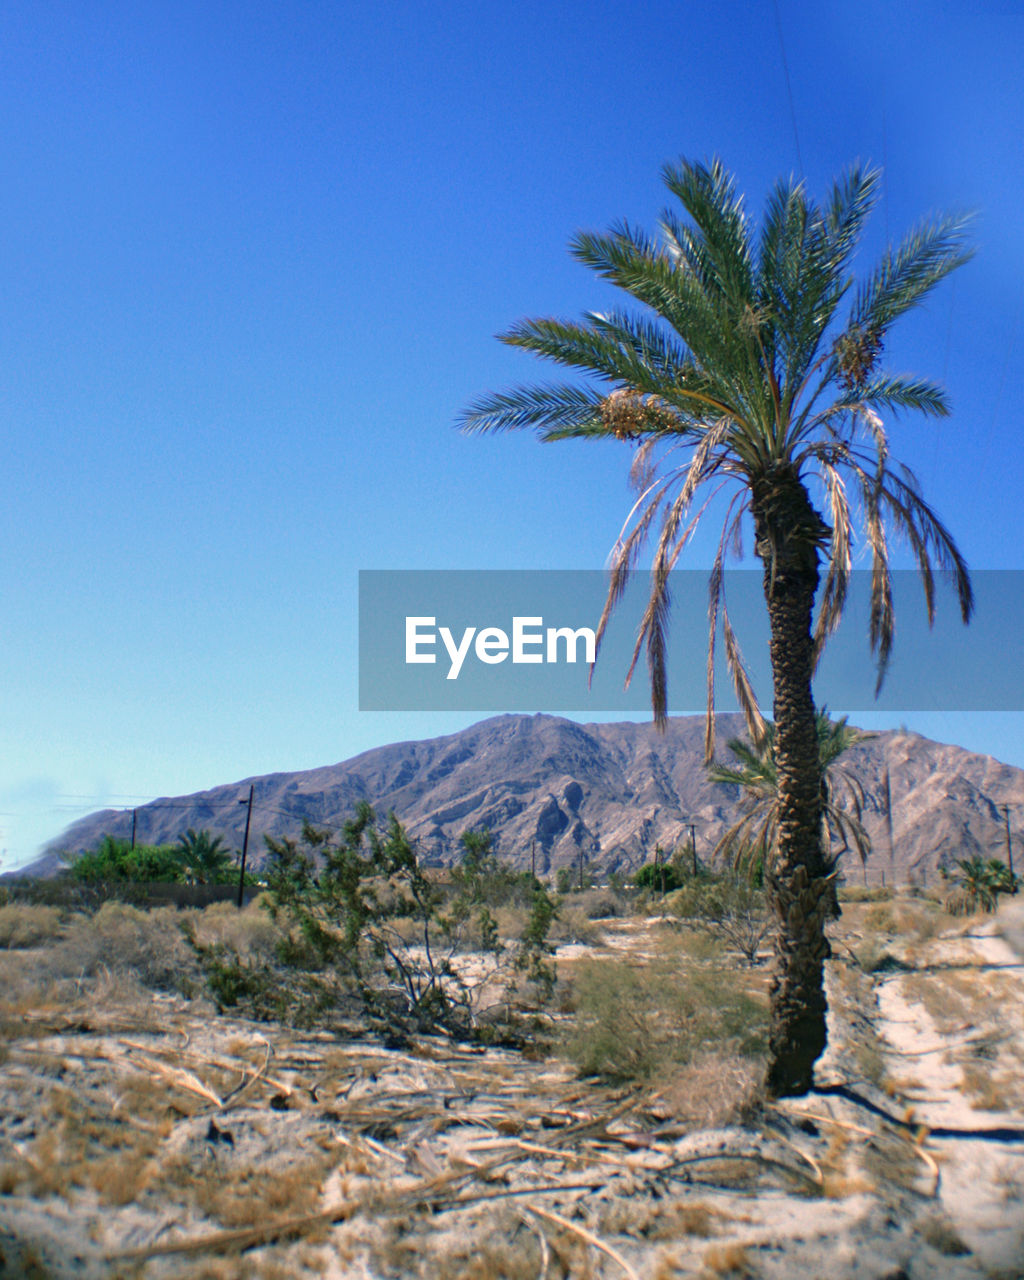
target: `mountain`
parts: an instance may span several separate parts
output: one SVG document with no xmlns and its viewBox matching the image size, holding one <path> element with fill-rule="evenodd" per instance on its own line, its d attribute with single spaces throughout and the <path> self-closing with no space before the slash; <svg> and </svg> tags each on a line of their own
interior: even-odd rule
<svg viewBox="0 0 1024 1280">
<path fill-rule="evenodd" d="M 706 856 L 739 811 L 737 788 L 711 785 L 703 765 L 703 716 L 672 718 L 662 734 L 650 723 L 581 724 L 549 715 L 504 715 L 488 719 L 453 735 L 374 748 L 342 763 L 301 772 L 270 774 L 187 796 L 154 801 L 136 810 L 136 839 L 150 843 L 173 841 L 189 827 L 226 835 L 229 844 L 241 847 L 250 783 L 254 791 L 249 853 L 254 866 L 265 857 L 263 835 L 297 835 L 303 820 L 338 829 L 359 800 L 369 800 L 382 814 L 394 810 L 429 863 L 446 864 L 458 858 L 458 838 L 465 829 L 487 827 L 496 834 L 499 854 L 522 868 L 535 856 L 538 874 L 585 859 L 592 869 L 628 871 L 652 857 L 657 843 L 668 850 L 687 840 L 692 823 L 699 855 Z M 868 881 L 934 881 L 937 867 L 968 855 L 1005 856 L 1002 804 L 1019 814 L 1024 808 L 1024 770 L 904 731 L 892 731 L 850 748 L 842 763 L 863 785 L 868 797 L 866 822 L 874 847 L 867 868 Z M 35 874 L 48 874 L 60 866 L 57 851 L 94 848 L 104 834 L 128 837 L 133 814 L 106 809 L 74 823 L 33 866 Z M 717 725 L 720 759 L 728 739 L 743 732 L 739 716 L 720 716 Z M 860 861 L 851 853 L 843 870 L 850 882 L 862 879 Z M 890 848 L 885 797 L 888 770 L 892 837 Z"/>
</svg>

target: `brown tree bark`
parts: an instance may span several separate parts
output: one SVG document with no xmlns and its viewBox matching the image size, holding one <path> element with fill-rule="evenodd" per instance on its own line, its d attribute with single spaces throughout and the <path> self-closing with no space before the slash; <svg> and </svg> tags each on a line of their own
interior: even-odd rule
<svg viewBox="0 0 1024 1280">
<path fill-rule="evenodd" d="M 819 578 L 819 553 L 829 531 L 812 505 L 799 475 L 782 469 L 755 489 L 753 506 L 758 553 L 764 563 L 764 590 L 770 625 L 770 652 L 774 685 L 775 746 L 778 782 L 779 827 L 776 859 L 766 881 L 769 901 L 778 925 L 775 964 L 770 991 L 771 1007 L 767 1088 L 772 1097 L 805 1094 L 813 1084 L 813 1066 L 826 1044 L 826 1007 L 823 965 L 830 952 L 824 929 L 834 899 L 822 847 L 821 830 L 822 776 L 811 682 L 813 671 L 812 611 Z"/>
</svg>

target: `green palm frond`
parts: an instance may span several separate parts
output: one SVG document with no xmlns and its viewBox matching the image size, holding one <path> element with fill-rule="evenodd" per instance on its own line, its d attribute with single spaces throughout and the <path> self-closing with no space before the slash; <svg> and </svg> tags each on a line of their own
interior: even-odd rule
<svg viewBox="0 0 1024 1280">
<path fill-rule="evenodd" d="M 760 866 L 770 870 L 776 855 L 779 824 L 778 792 L 779 776 L 775 753 L 775 725 L 768 723 L 760 743 L 753 744 L 737 737 L 726 744 L 735 761 L 729 765 L 714 761 L 708 767 L 708 778 L 715 784 L 737 786 L 743 794 L 744 814 L 725 832 L 714 849 L 713 858 L 724 858 L 740 869 Z M 866 799 L 861 783 L 837 763 L 851 746 L 875 737 L 849 726 L 846 717 L 833 721 L 824 707 L 815 716 L 823 783 L 822 808 L 822 833 L 826 861 L 833 865 L 838 855 L 832 852 L 836 835 L 866 863 L 871 843 L 861 820 Z"/>
<path fill-rule="evenodd" d="M 533 428 L 544 440 L 615 437 L 635 447 L 643 494 L 616 545 L 601 633 L 648 538 L 656 537 L 650 602 L 641 624 L 659 724 L 667 711 L 668 573 L 694 531 L 695 513 L 707 509 L 702 490 L 733 485 L 741 500 L 731 508 L 721 543 L 722 560 L 753 511 L 751 494 L 816 484 L 829 522 L 810 520 L 754 543 L 772 572 L 781 547 L 804 540 L 810 559 L 824 558 L 825 574 L 815 642 L 818 653 L 837 624 L 848 594 L 855 522 L 863 524 L 873 583 L 870 635 L 881 682 L 892 653 L 894 626 L 889 556 L 892 535 L 905 540 L 921 569 L 929 619 L 934 615 L 935 568 L 951 578 L 965 621 L 973 606 L 967 569 L 944 523 L 891 458 L 884 416 L 912 412 L 943 418 L 950 410 L 944 390 L 930 381 L 884 368 L 886 336 L 892 324 L 970 256 L 963 218 L 938 218 L 916 228 L 858 284 L 851 265 L 880 189 L 880 174 L 857 164 L 841 175 L 818 205 L 793 178 L 776 183 L 755 226 L 722 163 L 716 160 L 665 165 L 662 178 L 679 207 L 663 212 L 657 237 L 622 222 L 604 233 L 581 231 L 571 241 L 572 256 L 623 292 L 638 308 L 585 313 L 579 320 L 525 319 L 509 328 L 501 340 L 583 375 L 584 383 L 517 388 L 473 402 L 459 421 L 468 432 Z M 724 604 L 720 563 L 710 618 L 722 626 L 732 675 L 750 724 L 759 716 Z M 688 466 L 672 453 L 681 446 L 691 451 Z"/>
<path fill-rule="evenodd" d="M 592 430 L 595 435 L 607 436 L 600 417 L 600 407 L 604 397 L 595 390 L 577 385 L 566 384 L 559 386 L 521 387 L 479 398 L 464 411 L 460 422 L 465 431 L 486 432 L 542 426 L 547 435 L 555 428 L 563 433 Z"/>
<path fill-rule="evenodd" d="M 913 229 L 899 246 L 886 252 L 878 266 L 858 291 L 851 317 L 851 326 L 865 332 L 881 334 L 900 316 L 921 302 L 932 289 L 956 268 L 970 260 L 974 251 L 964 246 L 964 233 L 971 220 L 963 216 L 941 218 Z"/>
</svg>

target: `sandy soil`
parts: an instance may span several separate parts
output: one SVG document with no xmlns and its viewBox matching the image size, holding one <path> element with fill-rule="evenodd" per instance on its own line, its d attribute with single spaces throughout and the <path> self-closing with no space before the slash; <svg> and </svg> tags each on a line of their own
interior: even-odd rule
<svg viewBox="0 0 1024 1280">
<path fill-rule="evenodd" d="M 665 1087 L 613 1089 L 577 1079 L 568 1063 L 426 1040 L 404 1050 L 213 1015 L 205 1006 L 123 985 L 85 990 L 79 1003 L 40 1002 L 6 1030 L 0 1064 L 0 1275 L 73 1280 L 416 1276 L 448 1279 L 721 1276 L 842 1280 L 1008 1279 L 1024 1277 L 1024 928 L 1017 908 L 998 919 L 875 937 L 862 905 L 845 911 L 829 973 L 830 1041 L 815 1094 L 754 1110 L 743 1124 L 695 1130 L 686 1091 L 708 1087 L 695 1075 Z M 656 925 L 635 925 L 633 953 L 656 949 Z M 625 948 L 631 928 L 609 924 L 610 945 Z M 870 937 L 875 962 L 854 961 Z M 566 964 L 589 953 L 576 945 L 563 951 Z"/>
</svg>

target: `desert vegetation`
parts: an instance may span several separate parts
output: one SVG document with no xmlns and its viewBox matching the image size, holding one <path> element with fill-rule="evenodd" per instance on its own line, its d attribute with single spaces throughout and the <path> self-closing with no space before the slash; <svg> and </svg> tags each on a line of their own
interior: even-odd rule
<svg viewBox="0 0 1024 1280">
<path fill-rule="evenodd" d="M 954 1110 L 932 1119 L 964 1130 L 998 1123 L 1012 1133 L 1024 1046 L 1010 1024 L 1023 996 L 1013 968 L 993 975 L 975 937 L 987 915 L 953 916 L 938 897 L 843 889 L 843 918 L 830 924 L 830 1047 L 816 1098 L 773 1104 L 762 1089 L 769 1023 L 769 968 L 719 925 L 732 894 L 744 888 L 763 922 L 771 919 L 758 886 L 706 869 L 663 897 L 659 887 L 599 886 L 564 897 L 497 862 L 486 833 L 469 833 L 460 868 L 434 880 L 410 863 L 400 827 L 363 811 L 338 837 L 313 830 L 279 854 L 266 897 L 245 906 L 144 910 L 115 900 L 88 912 L 9 901 L 0 910 L 6 948 L 0 952 L 0 1258 L 38 1277 L 123 1274 L 145 1279 L 330 1274 L 332 1266 L 381 1277 L 725 1275 L 738 1264 L 751 1277 L 820 1271 L 840 1238 L 873 1276 L 897 1257 L 960 1258 L 966 1276 L 996 1274 L 993 1250 L 1006 1252 L 1021 1188 L 1009 1159 L 987 1144 L 991 1205 L 983 1228 L 957 1204 L 959 1167 L 971 1139 L 929 1139 L 921 1095 L 943 1071 Z M 938 1160 L 955 1197 L 951 1203 L 933 1174 Z M 531 947 L 549 981 L 530 974 Z M 348 941 L 351 912 L 363 927 Z"/>
</svg>

